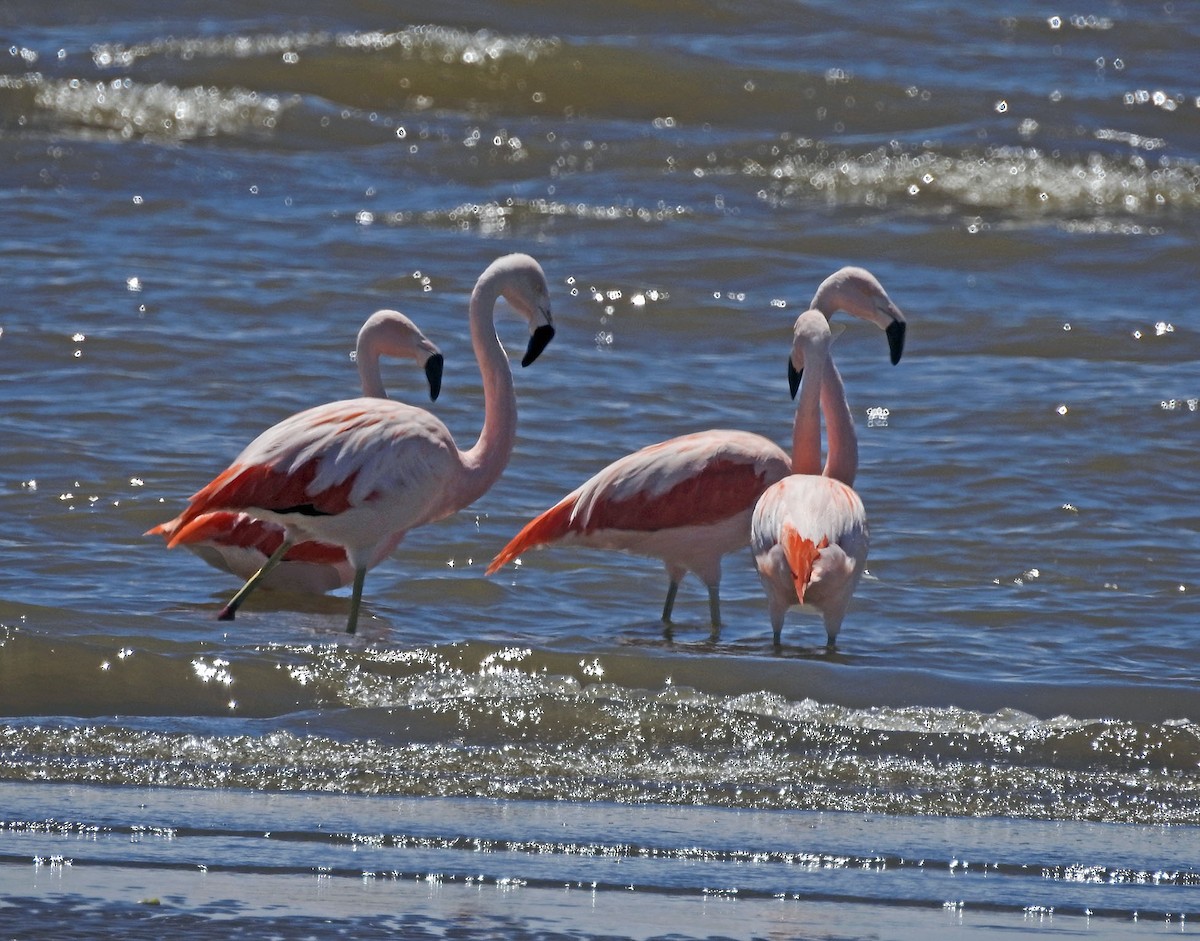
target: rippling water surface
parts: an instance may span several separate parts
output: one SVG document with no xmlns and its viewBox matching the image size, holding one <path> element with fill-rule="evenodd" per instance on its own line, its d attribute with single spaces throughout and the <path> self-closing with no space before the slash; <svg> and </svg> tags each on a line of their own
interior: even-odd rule
<svg viewBox="0 0 1200 941">
<path fill-rule="evenodd" d="M 0 920 L 13 938 L 84 928 L 97 937 L 213 936 L 605 937 L 892 937 L 1076 930 L 1098 937 L 1190 931 L 1200 912 L 1200 580 L 1196 451 L 1200 433 L 1196 260 L 1200 245 L 1200 16 L 1192 5 L 863 4 L 410 4 L 215 4 L 201 16 L 128 0 L 98 6 L 15 3 L 0 6 L 0 521 Z M 466 300 L 481 269 L 511 250 L 535 254 L 549 276 L 558 336 L 534 366 L 516 372 L 521 431 L 506 475 L 470 509 L 414 532 L 369 578 L 360 635 L 343 635 L 348 598 L 261 593 L 229 625 L 213 619 L 237 582 L 142 532 L 172 515 L 264 427 L 304 407 L 357 394 L 350 352 L 360 322 L 381 306 L 405 310 L 444 351 L 447 375 L 435 410 L 466 448 L 482 426 L 482 387 L 466 333 Z M 846 263 L 874 271 L 910 321 L 904 359 L 894 368 L 875 329 L 852 321 L 834 346 L 858 426 L 872 553 L 834 654 L 813 615 L 792 613 L 777 652 L 749 553 L 725 559 L 721 637 L 710 640 L 703 586 L 685 581 L 669 635 L 658 620 L 667 578 L 652 559 L 553 547 L 485 579 L 484 566 L 523 523 L 615 457 L 678 433 L 739 427 L 788 443 L 792 413 L 784 367 L 792 322 L 823 278 Z M 385 363 L 391 395 L 427 405 L 419 374 Z M 515 350 L 523 330 L 502 311 L 498 333 Z"/>
</svg>

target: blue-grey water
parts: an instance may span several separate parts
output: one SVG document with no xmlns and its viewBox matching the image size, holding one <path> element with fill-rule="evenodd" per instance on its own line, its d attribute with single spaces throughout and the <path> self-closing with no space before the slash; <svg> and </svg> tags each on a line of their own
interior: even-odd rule
<svg viewBox="0 0 1200 941">
<path fill-rule="evenodd" d="M 1200 320 L 1200 288 L 1200 7 L 1190 3 L 711 3 L 218 3 L 187 11 L 138 0 L 49 4 L 0 3 L 0 928 L 5 937 L 512 937 L 960 937 L 1016 931 L 1114 936 L 1193 933 L 1200 916 Z M 231 624 L 214 620 L 237 581 L 143 532 L 169 518 L 262 429 L 302 408 L 357 394 L 353 336 L 375 308 L 404 310 L 444 351 L 444 393 L 433 406 L 409 363 L 384 363 L 391 395 L 435 410 L 465 449 L 482 426 L 482 390 L 466 331 L 467 297 L 480 270 L 511 250 L 536 255 L 550 280 L 558 336 L 534 366 L 516 371 L 520 435 L 505 476 L 471 508 L 415 532 L 369 576 L 359 636 L 343 634 L 349 596 L 256 595 Z M 904 358 L 893 368 L 878 330 L 850 319 L 834 347 L 858 426 L 871 556 L 833 655 L 816 617 L 794 611 L 776 652 L 749 551 L 725 559 L 722 635 L 710 642 L 704 588 L 685 581 L 669 637 L 658 620 L 667 578 L 653 559 L 550 547 L 487 579 L 483 567 L 523 523 L 617 456 L 683 432 L 729 426 L 790 442 L 789 327 L 822 279 L 846 263 L 875 272 L 910 321 Z M 497 329 L 512 351 L 524 338 L 501 304 Z"/>
</svg>

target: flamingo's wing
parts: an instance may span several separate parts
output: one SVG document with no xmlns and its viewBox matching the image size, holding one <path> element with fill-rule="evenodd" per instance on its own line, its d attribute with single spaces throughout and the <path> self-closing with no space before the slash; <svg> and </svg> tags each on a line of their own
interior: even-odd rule
<svg viewBox="0 0 1200 941">
<path fill-rule="evenodd" d="M 489 574 L 529 549 L 573 535 L 584 538 L 607 531 L 649 532 L 714 523 L 750 509 L 765 488 L 789 472 L 786 454 L 766 438 L 738 431 L 708 431 L 676 438 L 647 447 L 613 462 L 555 505 L 527 524 L 497 555 L 488 568 Z"/>
<path fill-rule="evenodd" d="M 334 516 L 361 507 L 382 495 L 410 494 L 413 506 L 429 505 L 449 478 L 455 447 L 445 426 L 427 411 L 384 399 L 364 398 L 329 404 L 302 412 L 268 429 L 243 450 L 234 463 L 194 496 L 179 518 L 170 545 L 186 541 L 188 527 L 201 515 L 219 510 L 265 511 L 273 516 Z"/>
</svg>

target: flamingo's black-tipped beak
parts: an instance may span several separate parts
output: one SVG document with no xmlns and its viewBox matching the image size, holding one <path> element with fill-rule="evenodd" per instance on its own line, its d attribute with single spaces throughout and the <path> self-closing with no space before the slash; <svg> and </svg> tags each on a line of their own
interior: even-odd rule
<svg viewBox="0 0 1200 941">
<path fill-rule="evenodd" d="M 547 324 L 543 324 L 535 329 L 530 337 L 526 351 L 521 361 L 522 368 L 534 362 L 554 337 L 555 333 L 554 326 Z"/>
<path fill-rule="evenodd" d="M 802 380 L 803 369 L 797 369 L 794 365 L 790 357 L 788 358 L 788 378 L 791 398 L 795 399 L 797 393 Z"/>
<path fill-rule="evenodd" d="M 424 367 L 429 386 L 431 400 L 436 401 L 440 393 L 444 363 L 444 358 L 442 354 L 438 353 L 430 356 Z"/>
<path fill-rule="evenodd" d="M 906 321 L 894 321 L 885 329 L 889 345 L 891 363 L 895 366 L 900 360 L 903 352 L 906 330 Z"/>
</svg>

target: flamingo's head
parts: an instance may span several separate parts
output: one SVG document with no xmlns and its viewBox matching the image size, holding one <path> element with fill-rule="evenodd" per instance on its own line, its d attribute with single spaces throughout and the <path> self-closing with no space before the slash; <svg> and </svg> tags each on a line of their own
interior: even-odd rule
<svg viewBox="0 0 1200 941">
<path fill-rule="evenodd" d="M 810 305 L 830 318 L 838 309 L 873 323 L 885 330 L 888 339 L 891 363 L 896 365 L 902 357 L 906 331 L 906 320 L 899 308 L 890 298 L 876 277 L 864 268 L 847 266 L 834 273 L 820 285 Z"/>
<path fill-rule="evenodd" d="M 812 362 L 818 358 L 824 359 L 828 354 L 833 338 L 830 326 L 824 314 L 817 309 L 810 309 L 799 316 L 794 324 L 792 349 L 788 361 L 788 377 L 791 396 L 795 398 L 800 386 L 806 362 Z"/>
<path fill-rule="evenodd" d="M 530 256 L 522 254 L 512 254 L 497 260 L 491 268 L 497 269 L 499 291 L 513 309 L 525 319 L 529 325 L 530 339 L 520 365 L 527 366 L 534 362 L 555 335 L 551 312 L 551 305 L 546 277 L 539 263 Z"/>
<path fill-rule="evenodd" d="M 380 356 L 412 359 L 425 371 L 432 401 L 439 397 L 443 368 L 443 356 L 437 346 L 424 335 L 411 319 L 398 311 L 386 309 L 375 312 L 364 323 L 358 334 L 355 356 L 360 365 L 360 371 L 369 365 L 377 367 Z"/>
</svg>

